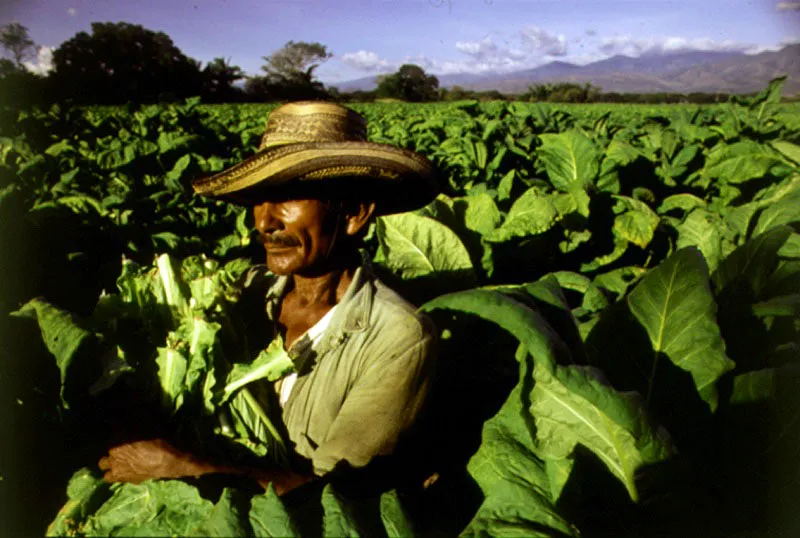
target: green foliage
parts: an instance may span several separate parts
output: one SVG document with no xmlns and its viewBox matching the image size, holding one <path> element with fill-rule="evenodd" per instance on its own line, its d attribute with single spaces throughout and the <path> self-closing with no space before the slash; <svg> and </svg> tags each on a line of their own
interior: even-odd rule
<svg viewBox="0 0 800 538">
<path fill-rule="evenodd" d="M 378 84 L 377 95 L 381 97 L 396 98 L 411 102 L 420 102 L 436 100 L 438 95 L 438 79 L 432 75 L 426 75 L 421 67 L 411 64 L 403 64 L 396 73 L 384 76 Z"/>
<path fill-rule="evenodd" d="M 143 400 L 155 396 L 166 420 L 180 412 L 182 416 L 215 416 L 236 395 L 232 404 L 242 416 L 231 434 L 234 440 L 262 455 L 267 454 L 280 464 L 286 460 L 286 441 L 276 424 L 278 416 L 267 416 L 248 401 L 252 398 L 243 384 L 264 377 L 273 381 L 294 368 L 291 361 L 271 353 L 282 341 L 259 353 L 250 349 L 241 328 L 245 321 L 234 307 L 241 291 L 240 280 L 249 263 L 244 260 L 234 260 L 222 266 L 217 262 L 200 257 L 188 258 L 179 263 L 163 254 L 152 267 L 141 268 L 132 262 L 123 263 L 123 272 L 117 282 L 118 294 L 101 296 L 91 317 L 83 322 L 42 300 L 33 300 L 14 314 L 37 318 L 44 339 L 62 372 L 62 388 L 76 376 L 67 376 L 71 363 L 88 359 L 77 355 L 85 341 L 97 340 L 103 343 L 102 374 L 98 379 L 80 379 L 83 393 L 97 394 L 110 389 L 121 377 Z M 152 362 L 158 369 L 154 380 L 148 373 Z M 81 324 L 93 328 L 93 332 L 83 329 Z M 255 413 L 242 412 L 242 406 Z"/>
<path fill-rule="evenodd" d="M 458 375 L 450 388 L 476 377 L 469 401 L 452 402 L 447 420 L 461 425 L 466 413 L 480 418 L 484 434 L 472 444 L 465 430 L 453 434 L 481 499 L 463 519 L 463 535 L 577 536 L 670 533 L 681 535 L 791 529 L 792 522 L 768 523 L 763 498 L 782 506 L 796 495 L 800 481 L 792 463 L 799 441 L 793 431 L 800 331 L 800 215 L 797 125 L 779 102 L 781 79 L 760 94 L 711 107 L 627 109 L 575 108 L 516 102 L 352 105 L 369 120 L 369 139 L 423 152 L 441 169 L 445 194 L 418 212 L 379 218 L 366 244 L 380 275 L 442 324 L 441 344 Z M 201 107 L 194 101 L 179 105 L 121 109 L 53 109 L 22 114 L 0 134 L 0 215 L 19 229 L 18 242 L 32 247 L 2 267 L 11 275 L 36 267 L 38 278 L 23 287 L 8 286 L 19 315 L 39 321 L 45 346 L 55 357 L 64 404 L 91 385 L 97 393 L 145 378 L 142 365 L 150 365 L 157 405 L 174 425 L 192 408 L 201 416 L 232 400 L 245 379 L 280 377 L 286 367 L 266 345 L 245 351 L 225 343 L 239 331 L 230 284 L 247 266 L 226 261 L 262 254 L 252 249 L 249 215 L 242 209 L 190 196 L 189 180 L 224 168 L 255 151 L 268 107 Z M 271 489 L 260 496 L 232 490 L 208 501 L 183 481 L 112 487 L 85 470 L 70 481 L 67 503 L 51 525 L 50 534 L 146 531 L 151 534 L 297 536 L 308 527 Z M 327 534 L 426 534 L 402 492 L 384 492 L 366 505 L 329 486 L 317 506 Z M 251 437 L 280 436 L 255 413 L 234 419 L 232 437 L 252 451 Z M 94 385 L 80 365 L 102 358 L 106 376 Z M 454 514 L 431 501 L 429 510 L 446 519 Z M 782 490 L 765 483 L 763 476 L 779 477 Z M 703 523 L 689 518 L 702 505 Z M 248 396 L 241 391 L 237 405 L 247 406 Z M 97 297 L 116 283 L 118 293 Z M 457 487 L 448 502 L 467 494 Z M 205 251 L 221 261 L 194 257 Z"/>
<path fill-rule="evenodd" d="M 139 25 L 124 23 L 109 23 L 94 22 L 90 33 L 80 32 L 60 45 L 53 53 L 53 80 L 59 86 L 61 94 L 82 103 L 102 104 L 107 103 L 123 103 L 131 100 L 139 102 L 157 102 L 161 99 L 179 99 L 191 96 L 199 85 L 200 73 L 196 64 L 179 50 L 165 33 L 148 30 Z"/>
<path fill-rule="evenodd" d="M 22 68 L 23 64 L 23 60 L 32 56 L 36 47 L 32 39 L 30 38 L 28 29 L 18 22 L 10 22 L 0 28 L 0 44 L 6 53 L 11 55 L 17 67 Z"/>
</svg>

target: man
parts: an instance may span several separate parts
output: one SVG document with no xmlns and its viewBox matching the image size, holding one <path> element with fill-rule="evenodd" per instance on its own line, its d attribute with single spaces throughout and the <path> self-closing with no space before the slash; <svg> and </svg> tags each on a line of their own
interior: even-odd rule
<svg viewBox="0 0 800 538">
<path fill-rule="evenodd" d="M 360 242 L 373 216 L 416 209 L 430 202 L 438 191 L 429 161 L 414 152 L 366 141 L 366 122 L 360 115 L 337 104 L 317 102 L 288 103 L 271 112 L 258 154 L 223 172 L 194 183 L 196 193 L 252 206 L 256 228 L 266 250 L 266 271 L 250 270 L 245 286 L 259 293 L 267 319 L 263 332 L 275 337 L 279 352 L 292 360 L 291 372 L 275 383 L 274 392 L 282 407 L 283 420 L 295 450 L 309 466 L 257 468 L 207 461 L 179 450 L 164 440 L 145 440 L 116 446 L 98 463 L 108 481 L 138 482 L 152 478 L 176 478 L 221 473 L 251 476 L 264 486 L 271 482 L 280 494 L 342 466 L 362 468 L 378 457 L 390 454 L 415 420 L 428 390 L 436 338 L 431 322 L 373 276 L 359 253 Z M 246 418 L 234 403 L 221 420 Z"/>
</svg>

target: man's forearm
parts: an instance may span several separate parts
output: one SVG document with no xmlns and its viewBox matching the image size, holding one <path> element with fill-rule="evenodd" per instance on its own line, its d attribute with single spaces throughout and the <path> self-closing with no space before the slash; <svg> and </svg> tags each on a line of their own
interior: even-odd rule
<svg viewBox="0 0 800 538">
<path fill-rule="evenodd" d="M 265 490 L 271 482 L 277 493 L 282 494 L 316 478 L 315 476 L 277 468 L 267 469 L 213 463 L 177 449 L 166 441 L 159 439 L 152 439 L 127 443 L 111 448 L 108 454 L 98 462 L 98 467 L 105 472 L 104 479 L 109 482 L 125 482 L 138 483 L 151 479 L 171 479 L 189 477 L 198 477 L 209 474 L 227 474 L 247 477 L 257 481 Z"/>
<path fill-rule="evenodd" d="M 256 481 L 266 490 L 271 482 L 279 496 L 299 486 L 318 478 L 314 475 L 304 474 L 282 469 L 262 469 L 250 467 L 216 464 L 192 459 L 187 468 L 186 475 L 196 477 L 209 474 L 225 474 L 248 477 Z"/>
</svg>

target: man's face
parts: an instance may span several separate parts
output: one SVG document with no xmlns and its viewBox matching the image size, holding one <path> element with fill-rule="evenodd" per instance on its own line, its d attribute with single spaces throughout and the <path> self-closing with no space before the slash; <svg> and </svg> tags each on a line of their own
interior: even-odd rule
<svg viewBox="0 0 800 538">
<path fill-rule="evenodd" d="M 330 205 L 320 200 L 312 199 L 282 200 L 275 199 L 264 201 L 254 207 L 255 225 L 266 251 L 266 261 L 268 269 L 278 275 L 301 274 L 313 274 L 319 271 L 324 271 L 331 252 L 339 216 L 337 212 L 331 210 Z"/>
</svg>

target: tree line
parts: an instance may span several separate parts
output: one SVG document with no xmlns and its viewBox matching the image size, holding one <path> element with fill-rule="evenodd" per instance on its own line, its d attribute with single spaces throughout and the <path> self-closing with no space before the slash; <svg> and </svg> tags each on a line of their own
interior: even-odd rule
<svg viewBox="0 0 800 538">
<path fill-rule="evenodd" d="M 562 83 L 534 85 L 521 94 L 511 95 L 493 91 L 473 91 L 460 87 L 440 88 L 438 78 L 414 64 L 403 64 L 397 72 L 379 77 L 375 90 L 343 92 L 332 86 L 327 87 L 315 77 L 315 70 L 334 55 L 324 44 L 313 42 L 289 41 L 282 48 L 263 58 L 260 75 L 248 76 L 228 59 L 220 56 L 205 64 L 185 55 L 165 33 L 152 31 L 141 26 L 124 22 L 91 23 L 91 32 L 79 32 L 52 52 L 52 70 L 45 74 L 35 74 L 25 67 L 26 61 L 34 58 L 38 49 L 25 27 L 13 21 L 0 28 L 0 46 L 8 57 L 0 59 L 0 103 L 12 107 L 58 103 L 97 105 L 167 102 L 198 96 L 206 103 L 285 101 L 311 99 L 366 102 L 381 99 L 397 99 L 410 102 L 453 101 L 468 99 L 489 100 L 511 100 L 582 103 L 593 102 L 646 103 L 681 102 L 709 103 L 727 101 L 728 94 L 630 94 L 606 93 L 591 84 Z"/>
<path fill-rule="evenodd" d="M 25 27 L 15 21 L 0 28 L 0 46 L 8 57 L 0 60 L 0 99 L 3 103 L 40 104 L 59 102 L 100 105 L 173 101 L 199 95 L 204 102 L 280 101 L 310 99 L 348 100 L 336 88 L 324 86 L 315 76 L 316 69 L 333 55 L 324 44 L 289 40 L 282 48 L 263 58 L 260 76 L 248 76 L 228 59 L 219 57 L 205 64 L 185 55 L 165 33 L 152 31 L 141 26 L 124 22 L 91 24 L 91 32 L 79 32 L 52 51 L 52 70 L 45 74 L 35 74 L 25 67 L 26 61 L 34 58 L 38 49 Z M 375 96 L 413 101 L 439 100 L 438 80 L 415 65 L 404 65 L 394 74 L 383 77 Z"/>
</svg>

